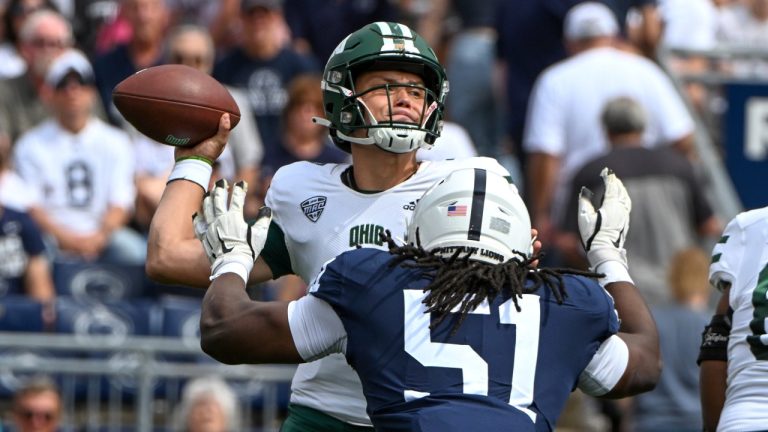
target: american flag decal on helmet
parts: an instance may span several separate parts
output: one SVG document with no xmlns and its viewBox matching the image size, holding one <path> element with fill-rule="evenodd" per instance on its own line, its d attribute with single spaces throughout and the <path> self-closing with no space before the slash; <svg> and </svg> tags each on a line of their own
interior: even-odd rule
<svg viewBox="0 0 768 432">
<path fill-rule="evenodd" d="M 447 207 L 447 216 L 466 216 L 467 214 L 467 206 L 465 205 L 451 205 Z"/>
<path fill-rule="evenodd" d="M 315 196 L 310 198 L 309 198 L 300 203 L 300 205 L 305 215 L 310 221 L 315 222 L 319 219 L 325 207 L 327 200 L 326 196 Z"/>
</svg>

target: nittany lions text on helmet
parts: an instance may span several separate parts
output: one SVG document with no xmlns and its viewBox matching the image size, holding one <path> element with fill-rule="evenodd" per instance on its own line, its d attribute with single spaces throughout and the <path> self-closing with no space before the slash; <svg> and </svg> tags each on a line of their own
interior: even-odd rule
<svg viewBox="0 0 768 432">
<path fill-rule="evenodd" d="M 446 72 L 425 40 L 405 25 L 386 22 L 374 22 L 351 34 L 340 43 L 329 58 L 323 74 L 322 87 L 326 119 L 314 118 L 316 122 L 329 127 L 335 144 L 350 153 L 350 143 L 369 145 L 374 144 L 387 151 L 398 153 L 406 153 L 422 148 L 431 148 L 441 131 L 444 101 L 448 90 Z M 359 97 L 363 94 L 383 88 L 389 92 L 392 87 L 417 87 L 426 93 L 419 124 L 394 121 L 378 121 L 372 117 L 368 108 Z M 424 87 L 407 84 L 388 84 L 361 91 L 355 88 L 355 80 L 361 73 L 370 70 L 396 70 L 414 73 L 423 79 Z M 353 132 L 362 129 L 368 131 L 365 137 L 354 137 Z M 390 99 L 390 114 L 392 111 L 392 103 Z"/>
<path fill-rule="evenodd" d="M 417 236 L 423 249 L 429 251 L 437 249 L 442 255 L 451 256 L 459 247 L 468 252 L 472 251 L 471 259 L 497 264 L 516 258 L 520 261 L 532 253 L 531 225 L 527 209 L 514 185 L 501 175 L 479 168 L 456 170 L 427 191 L 417 203 L 408 231 L 408 242 L 416 244 Z M 466 187 L 470 184 L 474 185 L 471 190 Z"/>
</svg>

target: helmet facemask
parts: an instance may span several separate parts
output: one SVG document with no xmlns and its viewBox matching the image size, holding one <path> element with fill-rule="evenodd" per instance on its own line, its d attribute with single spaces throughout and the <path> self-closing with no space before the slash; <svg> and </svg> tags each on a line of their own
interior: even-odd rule
<svg viewBox="0 0 768 432">
<path fill-rule="evenodd" d="M 335 143 L 345 151 L 350 152 L 350 143 L 366 145 L 374 144 L 386 151 L 397 153 L 407 153 L 422 148 L 431 148 L 442 130 L 442 113 L 445 97 L 448 91 L 448 82 L 443 68 L 439 63 L 433 52 L 422 38 L 402 24 L 377 22 L 364 27 L 342 41 L 331 56 L 325 68 L 322 86 L 326 119 L 314 118 L 315 122 L 329 127 Z M 415 122 L 374 119 L 373 113 L 363 98 L 375 91 L 384 91 L 387 96 L 389 120 L 397 105 L 395 93 L 415 88 L 425 96 L 417 108 L 419 115 Z M 391 83 L 364 89 L 356 88 L 356 79 L 368 71 L 398 71 L 412 73 L 423 79 L 423 85 Z"/>
<path fill-rule="evenodd" d="M 341 122 L 357 123 L 349 126 L 353 134 L 336 133 L 341 138 L 350 142 L 367 145 L 374 144 L 387 151 L 398 153 L 406 153 L 422 148 L 430 148 L 439 134 L 439 130 L 442 126 L 436 119 L 435 112 L 438 107 L 437 96 L 434 92 L 422 85 L 410 84 L 394 84 L 390 83 L 372 87 L 354 94 L 345 100 L 342 110 Z M 392 120 L 398 100 L 400 92 L 409 92 L 412 105 L 417 103 L 418 119 L 414 122 Z M 374 114 L 364 100 L 366 96 L 376 92 L 385 92 L 387 99 L 387 120 L 376 120 Z M 365 131 L 362 137 L 358 136 L 354 132 L 361 130 Z"/>
</svg>

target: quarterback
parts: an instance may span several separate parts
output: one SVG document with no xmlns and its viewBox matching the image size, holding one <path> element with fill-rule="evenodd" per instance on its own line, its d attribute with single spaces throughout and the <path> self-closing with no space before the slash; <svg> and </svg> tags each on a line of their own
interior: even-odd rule
<svg viewBox="0 0 768 432">
<path fill-rule="evenodd" d="M 274 176 L 265 201 L 274 214 L 264 248 L 250 271 L 249 283 L 261 282 L 287 274 L 297 274 L 308 284 L 325 263 L 343 252 L 360 246 L 388 249 L 378 234 L 385 232 L 403 233 L 419 198 L 429 186 L 459 167 L 481 168 L 506 177 L 509 173 L 492 158 L 474 158 L 458 161 L 416 162 L 416 149 L 431 147 L 441 132 L 444 101 L 449 88 L 445 71 L 426 42 L 408 27 L 397 23 L 375 22 L 351 34 L 340 43 L 327 61 L 322 81 L 325 118 L 314 120 L 328 127 L 336 145 L 351 154 L 352 164 L 318 164 L 299 162 L 280 168 Z M 221 153 L 227 140 L 229 117 L 223 115 L 217 135 L 191 148 L 176 148 L 177 161 L 151 225 L 149 234 L 147 272 L 153 279 L 203 287 L 209 284 L 209 263 L 203 248 L 195 236 L 190 215 L 199 209 L 210 178 L 210 166 L 204 160 L 214 161 Z M 294 378 L 288 417 L 282 428 L 283 432 L 317 430 L 371 430 L 360 380 L 340 353 L 300 366 Z"/>
</svg>

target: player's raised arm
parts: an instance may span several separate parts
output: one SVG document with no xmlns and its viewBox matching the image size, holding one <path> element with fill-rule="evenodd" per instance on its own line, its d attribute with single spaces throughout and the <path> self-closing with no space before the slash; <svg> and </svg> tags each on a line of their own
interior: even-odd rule
<svg viewBox="0 0 768 432">
<path fill-rule="evenodd" d="M 605 382 L 616 383 L 608 388 L 598 389 L 581 387 L 588 393 L 602 397 L 615 398 L 628 396 L 653 389 L 658 381 L 661 370 L 661 363 L 658 333 L 652 315 L 628 274 L 626 256 L 623 245 L 628 230 L 631 201 L 622 183 L 607 167 L 601 174 L 605 183 L 605 194 L 600 208 L 596 211 L 590 202 L 591 192 L 583 188 L 579 203 L 579 228 L 588 259 L 593 270 L 606 276 L 599 281 L 612 296 L 621 323 L 618 335 L 608 339 L 603 345 L 593 359 L 585 374 L 604 373 L 613 368 L 613 377 Z M 624 364 L 623 373 L 619 374 Z M 592 382 L 592 377 L 585 380 Z M 611 364 L 611 369 L 606 364 Z"/>
<path fill-rule="evenodd" d="M 200 242 L 195 238 L 191 216 L 198 211 L 211 177 L 213 163 L 221 154 L 227 141 L 230 128 L 229 115 L 225 114 L 220 118 L 219 129 L 216 135 L 192 147 L 177 147 L 175 151 L 176 162 L 160 202 L 151 222 L 149 231 L 146 270 L 150 278 L 162 282 L 203 287 L 207 287 L 209 283 L 209 264 Z M 259 261 L 254 279 L 259 280 L 267 280 L 271 278 L 271 272 L 263 262 Z"/>
<path fill-rule="evenodd" d="M 176 283 L 195 286 L 208 286 L 209 266 L 202 247 L 194 235 L 191 216 L 198 210 L 209 184 L 214 161 L 219 157 L 227 141 L 230 128 L 230 117 L 226 114 L 221 117 L 217 134 L 190 148 L 176 147 L 175 154 L 176 162 L 150 226 L 147 251 L 146 272 L 151 278 L 161 282 Z"/>
</svg>

